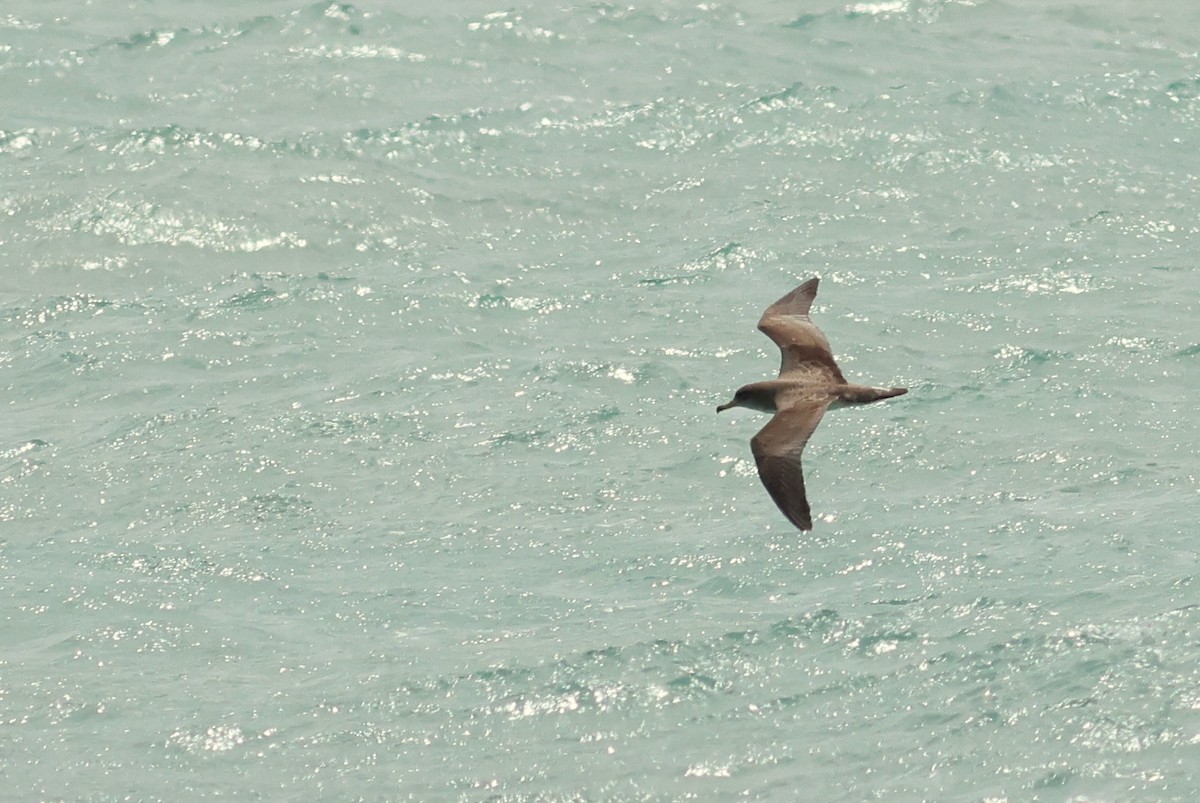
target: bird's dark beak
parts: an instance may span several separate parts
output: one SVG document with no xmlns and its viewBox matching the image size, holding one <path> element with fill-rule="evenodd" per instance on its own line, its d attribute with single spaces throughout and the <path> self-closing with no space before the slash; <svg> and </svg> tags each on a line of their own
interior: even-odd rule
<svg viewBox="0 0 1200 803">
<path fill-rule="evenodd" d="M 730 409 L 736 405 L 732 402 L 726 404 L 720 405 L 716 408 L 718 413 L 727 409 Z"/>
</svg>

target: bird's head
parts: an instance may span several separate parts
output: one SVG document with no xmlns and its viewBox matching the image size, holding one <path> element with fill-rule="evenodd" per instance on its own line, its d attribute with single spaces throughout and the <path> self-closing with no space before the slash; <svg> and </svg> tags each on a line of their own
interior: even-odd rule
<svg viewBox="0 0 1200 803">
<path fill-rule="evenodd" d="M 772 413 L 776 412 L 775 397 L 775 388 L 763 387 L 763 383 L 756 383 L 739 388 L 731 401 L 717 407 L 717 413 L 735 407 L 744 407 L 762 412 Z"/>
</svg>

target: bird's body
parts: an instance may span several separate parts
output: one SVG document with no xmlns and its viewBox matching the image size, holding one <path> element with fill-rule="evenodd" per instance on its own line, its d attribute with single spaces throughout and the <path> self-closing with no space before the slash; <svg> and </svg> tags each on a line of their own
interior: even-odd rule
<svg viewBox="0 0 1200 803">
<path fill-rule="evenodd" d="M 780 509 L 794 525 L 803 530 L 812 529 L 812 523 L 801 467 L 801 453 L 826 410 L 847 405 L 864 404 L 904 394 L 907 388 L 879 388 L 847 383 L 834 359 L 827 338 L 809 319 L 809 311 L 820 281 L 814 277 L 770 306 L 759 320 L 758 327 L 781 349 L 781 365 L 778 378 L 749 384 L 739 388 L 731 402 L 717 407 L 718 412 L 738 405 L 774 415 L 750 442 L 761 480 Z"/>
</svg>

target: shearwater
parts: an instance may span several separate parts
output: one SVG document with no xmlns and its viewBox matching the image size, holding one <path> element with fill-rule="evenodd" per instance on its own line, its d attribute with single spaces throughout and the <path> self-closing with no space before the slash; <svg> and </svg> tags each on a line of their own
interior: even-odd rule
<svg viewBox="0 0 1200 803">
<path fill-rule="evenodd" d="M 800 530 L 812 530 L 812 522 L 801 466 L 801 453 L 827 409 L 856 404 L 865 404 L 905 394 L 908 388 L 898 387 L 887 389 L 847 383 L 833 357 L 827 338 L 808 316 L 817 291 L 819 278 L 812 278 L 768 307 L 757 325 L 781 350 L 781 366 L 777 379 L 752 383 L 737 389 L 733 401 L 717 407 L 717 412 L 739 406 L 774 414 L 772 418 L 750 441 L 761 480 L 780 510 Z"/>
</svg>

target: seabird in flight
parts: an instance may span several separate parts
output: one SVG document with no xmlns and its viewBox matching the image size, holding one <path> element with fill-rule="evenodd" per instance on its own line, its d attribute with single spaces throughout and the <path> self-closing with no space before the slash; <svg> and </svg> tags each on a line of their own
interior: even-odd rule
<svg viewBox="0 0 1200 803">
<path fill-rule="evenodd" d="M 819 280 L 813 277 L 767 308 L 758 323 L 758 328 L 780 347 L 782 358 L 778 379 L 751 383 L 738 389 L 732 401 L 717 408 L 717 412 L 739 406 L 773 414 L 773 418 L 751 439 L 751 447 L 762 482 L 781 511 L 800 530 L 812 530 L 812 523 L 801 466 L 802 451 L 827 409 L 848 405 L 865 404 L 905 394 L 907 387 L 878 388 L 848 383 L 835 362 L 827 338 L 809 318 L 809 311 L 817 291 Z"/>
</svg>

